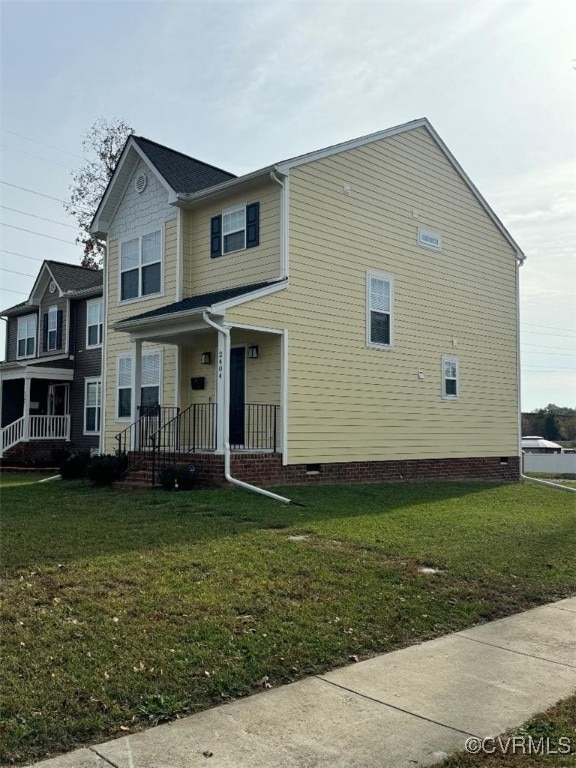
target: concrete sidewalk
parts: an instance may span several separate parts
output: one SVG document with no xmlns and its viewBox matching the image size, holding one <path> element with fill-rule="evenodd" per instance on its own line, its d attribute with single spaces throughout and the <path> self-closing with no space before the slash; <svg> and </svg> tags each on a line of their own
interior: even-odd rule
<svg viewBox="0 0 576 768">
<path fill-rule="evenodd" d="M 467 736 L 495 736 L 576 691 L 576 597 L 407 648 L 217 707 L 156 728 L 83 749 L 37 764 L 43 768 L 280 768 L 411 768 L 435 763 L 454 750 L 463 748 Z"/>
</svg>

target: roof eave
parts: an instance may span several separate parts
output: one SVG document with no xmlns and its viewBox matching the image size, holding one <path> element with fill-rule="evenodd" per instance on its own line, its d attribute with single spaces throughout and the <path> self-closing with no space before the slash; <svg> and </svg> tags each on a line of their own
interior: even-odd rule
<svg viewBox="0 0 576 768">
<path fill-rule="evenodd" d="M 177 193 L 172 204 L 181 207 L 190 207 L 199 202 L 225 195 L 261 178 L 268 177 L 271 172 L 278 170 L 274 164 L 250 173 L 210 187 L 195 193 Z"/>
</svg>

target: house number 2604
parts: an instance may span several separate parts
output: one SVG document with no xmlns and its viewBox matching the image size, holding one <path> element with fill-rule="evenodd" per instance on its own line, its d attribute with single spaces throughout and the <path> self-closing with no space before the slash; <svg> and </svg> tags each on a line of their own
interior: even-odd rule
<svg viewBox="0 0 576 768">
<path fill-rule="evenodd" d="M 223 372 L 223 353 L 221 350 L 218 354 L 218 378 L 222 380 Z"/>
</svg>

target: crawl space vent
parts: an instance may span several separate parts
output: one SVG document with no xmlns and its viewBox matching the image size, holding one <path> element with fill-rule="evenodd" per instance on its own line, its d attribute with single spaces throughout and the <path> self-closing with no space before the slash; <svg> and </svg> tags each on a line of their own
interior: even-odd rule
<svg viewBox="0 0 576 768">
<path fill-rule="evenodd" d="M 137 192 L 141 194 L 145 190 L 147 183 L 147 177 L 145 173 L 139 173 L 135 180 L 135 188 Z"/>
</svg>

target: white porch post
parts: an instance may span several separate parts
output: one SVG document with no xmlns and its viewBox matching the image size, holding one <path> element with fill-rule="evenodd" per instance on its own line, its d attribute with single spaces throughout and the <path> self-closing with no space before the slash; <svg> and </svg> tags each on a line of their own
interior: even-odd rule
<svg viewBox="0 0 576 768">
<path fill-rule="evenodd" d="M 226 340 L 223 333 L 218 333 L 217 368 L 216 387 L 217 419 L 216 450 L 219 454 L 224 452 L 225 420 L 227 417 L 224 404 L 225 398 L 225 379 L 228 367 L 225 363 L 226 355 Z"/>
<path fill-rule="evenodd" d="M 23 412 L 24 420 L 22 437 L 23 441 L 29 441 L 29 428 L 30 424 L 29 420 L 30 416 L 30 400 L 31 380 L 27 375 L 24 380 L 24 395 Z"/>
<path fill-rule="evenodd" d="M 133 415 L 133 421 L 137 420 L 140 416 L 139 410 L 141 403 L 141 391 L 142 369 L 142 340 L 135 340 L 133 343 L 133 362 L 134 368 L 133 391 L 133 402 L 134 406 Z M 137 449 L 141 446 L 135 444 L 133 449 Z M 133 435 L 136 442 L 137 440 L 137 435 Z"/>
</svg>

